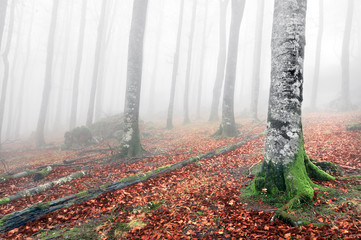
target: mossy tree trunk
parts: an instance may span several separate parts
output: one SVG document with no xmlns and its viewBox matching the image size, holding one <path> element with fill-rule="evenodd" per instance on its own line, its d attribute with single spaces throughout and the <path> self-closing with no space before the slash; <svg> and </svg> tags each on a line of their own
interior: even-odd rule
<svg viewBox="0 0 361 240">
<path fill-rule="evenodd" d="M 180 46 L 182 31 L 183 21 L 184 1 L 185 0 L 181 0 L 180 5 L 179 16 L 178 25 L 177 36 L 176 51 L 174 57 L 173 65 L 172 78 L 171 88 L 170 99 L 168 108 L 167 121 L 167 129 L 172 129 L 173 127 L 173 114 L 174 104 L 175 92 L 177 76 L 178 72 L 179 58 Z"/>
<path fill-rule="evenodd" d="M 311 201 L 314 193 L 312 181 L 311 183 L 310 177 L 324 180 L 332 180 L 334 178 L 321 170 L 311 163 L 305 151 L 302 128 L 301 115 L 301 111 L 303 83 L 303 71 L 305 36 L 305 25 L 307 0 L 275 0 L 272 40 L 272 62 L 271 83 L 268 114 L 268 120 L 264 159 L 260 173 L 255 178 L 255 187 L 257 191 L 261 191 L 265 187 L 270 195 L 287 194 L 289 198 L 297 197 L 305 201 Z"/>
<path fill-rule="evenodd" d="M 225 70 L 227 45 L 226 42 L 226 26 L 227 8 L 229 0 L 220 0 L 220 8 L 219 31 L 219 50 L 218 55 L 217 70 L 216 77 L 213 89 L 213 94 L 211 107 L 211 111 L 209 121 L 218 121 L 219 119 L 218 115 L 218 111 L 221 94 L 222 86 L 223 86 L 224 74 Z"/>
<path fill-rule="evenodd" d="M 215 135 L 230 137 L 236 136 L 238 132 L 235 122 L 234 113 L 234 94 L 236 75 L 237 64 L 238 54 L 238 49 L 239 35 L 245 4 L 245 0 L 232 0 L 232 11 L 230 31 L 227 60 L 225 82 L 223 95 L 222 114 L 222 121 L 219 129 Z"/>
<path fill-rule="evenodd" d="M 129 39 L 128 54 L 127 80 L 126 87 L 124 117 L 124 134 L 121 142 L 118 156 L 125 156 L 132 157 L 140 155 L 142 152 L 142 148 L 139 127 L 139 111 L 140 97 L 142 73 L 143 53 L 143 43 L 146 20 L 148 0 L 134 0 L 133 13 L 131 26 Z"/>
</svg>

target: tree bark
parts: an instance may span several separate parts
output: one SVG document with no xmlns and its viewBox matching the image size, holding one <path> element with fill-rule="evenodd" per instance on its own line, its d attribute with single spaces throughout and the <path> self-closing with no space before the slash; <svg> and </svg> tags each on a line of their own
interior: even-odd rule
<svg viewBox="0 0 361 240">
<path fill-rule="evenodd" d="M 141 143 L 139 125 L 139 110 L 141 86 L 143 58 L 143 45 L 147 11 L 148 0 L 134 0 L 133 13 L 129 38 L 128 55 L 127 77 L 124 112 L 124 133 L 123 138 L 121 141 L 120 148 L 117 155 L 120 157 L 132 157 L 141 155 L 143 150 Z"/>
<path fill-rule="evenodd" d="M 305 151 L 302 129 L 301 114 L 301 107 L 303 99 L 303 71 L 305 36 L 305 27 L 307 0 L 275 0 L 272 39 L 272 51 L 271 84 L 269 102 L 267 132 L 264 158 L 260 173 L 256 175 L 255 182 L 255 191 L 261 191 L 266 188 L 267 193 L 272 195 L 285 194 L 291 198 L 296 197 L 302 201 L 311 201 L 314 193 L 313 184 L 309 177 L 325 180 L 335 179 L 318 168 L 310 161 Z"/>
<path fill-rule="evenodd" d="M 348 0 L 347 19 L 346 17 L 345 29 L 342 48 L 342 74 L 341 95 L 341 105 L 339 110 L 345 110 L 350 109 L 349 88 L 350 88 L 349 84 L 350 80 L 350 72 L 349 74 L 350 68 L 350 41 L 352 25 L 353 20 L 354 0 Z"/>
<path fill-rule="evenodd" d="M 213 96 L 212 100 L 211 111 L 209 121 L 218 121 L 219 119 L 218 115 L 218 111 L 221 94 L 222 89 L 225 70 L 226 58 L 227 51 L 226 47 L 226 22 L 227 8 L 229 0 L 220 0 L 220 11 L 219 34 L 219 48 L 218 57 L 217 70 L 216 77 L 213 89 Z"/>
<path fill-rule="evenodd" d="M 6 16 L 8 1 L 9 0 L 0 0 L 0 49 L 2 45 L 2 43 L 3 33 L 5 24 Z"/>
<path fill-rule="evenodd" d="M 264 4 L 265 4 L 264 0 L 258 0 L 256 27 L 255 42 L 253 68 L 252 86 L 251 103 L 250 109 L 251 111 L 252 117 L 254 120 L 258 120 L 258 101 L 259 97 L 260 75 L 261 58 L 262 40 L 263 24 L 264 8 Z"/>
<path fill-rule="evenodd" d="M 70 122 L 69 126 L 70 130 L 74 128 L 75 128 L 77 120 L 78 98 L 79 91 L 79 87 L 80 73 L 83 56 L 83 52 L 84 46 L 83 48 L 84 40 L 86 23 L 87 1 L 88 0 L 83 0 L 82 2 L 81 15 L 79 31 L 78 40 L 77 53 L 77 57 L 74 75 L 73 86 L 72 100 L 71 111 Z"/>
<path fill-rule="evenodd" d="M 36 138 L 36 146 L 39 147 L 45 145 L 44 134 L 44 130 L 46 118 L 50 96 L 52 77 L 52 69 L 54 53 L 55 33 L 57 22 L 59 0 L 53 0 L 53 5 L 51 19 L 50 27 L 48 37 L 47 55 L 46 60 L 46 66 L 44 84 L 40 112 L 38 121 L 37 125 Z"/>
<path fill-rule="evenodd" d="M 180 5 L 179 15 L 178 26 L 177 37 L 176 50 L 174 56 L 173 64 L 172 79 L 170 97 L 168 109 L 167 120 L 167 126 L 166 124 L 167 129 L 172 129 L 173 127 L 173 115 L 174 103 L 176 84 L 177 76 L 178 72 L 179 58 L 180 46 L 182 31 L 183 21 L 184 1 L 185 0 L 181 0 Z"/>
<path fill-rule="evenodd" d="M 195 28 L 195 24 L 197 8 L 197 0 L 193 0 L 192 16 L 191 21 L 191 26 L 189 38 L 188 54 L 187 63 L 186 77 L 185 81 L 184 98 L 184 118 L 183 123 L 186 124 L 190 122 L 189 115 L 189 97 L 190 79 L 191 67 L 193 48 L 193 41 Z"/>
<path fill-rule="evenodd" d="M 236 75 L 238 52 L 238 47 L 240 27 L 242 21 L 245 4 L 245 0 L 232 0 L 232 12 L 230 32 L 227 61 L 226 70 L 225 83 L 224 88 L 222 110 L 222 121 L 216 135 L 228 137 L 236 136 L 238 132 L 235 122 L 234 115 L 234 92 Z"/>
<path fill-rule="evenodd" d="M 97 86 L 98 79 L 99 73 L 100 57 L 102 49 L 102 41 L 104 32 L 105 16 L 107 1 L 103 1 L 102 4 L 100 17 L 98 25 L 97 34 L 96 51 L 95 49 L 94 63 L 92 81 L 90 96 L 88 109 L 86 125 L 89 126 L 93 123 L 93 118 L 95 106 L 95 101 Z"/>
<path fill-rule="evenodd" d="M 205 13 L 203 25 L 202 40 L 202 46 L 200 63 L 201 71 L 200 69 L 200 74 L 198 82 L 198 86 L 197 103 L 197 108 L 196 112 L 197 116 L 197 120 L 201 118 L 201 109 L 202 89 L 202 85 L 205 67 L 204 60 L 205 60 L 206 44 L 206 34 L 208 15 L 209 5 L 209 1 L 207 1 L 206 4 L 205 9 Z"/>
<path fill-rule="evenodd" d="M 2 87 L 0 103 L 0 149 L 1 147 L 1 139 L 3 124 L 4 115 L 7 91 L 7 87 L 9 78 L 9 72 L 10 68 L 9 63 L 9 52 L 10 50 L 13 33 L 13 32 L 15 13 L 16 0 L 11 3 L 9 26 L 9 27 L 7 39 L 5 49 L 3 55 L 4 69 L 4 73 Z"/>
<path fill-rule="evenodd" d="M 322 44 L 324 24 L 324 9 L 323 11 L 324 2 L 325 1 L 321 0 L 319 2 L 319 20 L 318 33 L 316 51 L 315 67 L 313 79 L 313 83 L 311 99 L 311 106 L 310 104 L 311 109 L 315 109 L 316 107 L 317 101 L 317 97 L 320 71 L 321 55 Z"/>
</svg>

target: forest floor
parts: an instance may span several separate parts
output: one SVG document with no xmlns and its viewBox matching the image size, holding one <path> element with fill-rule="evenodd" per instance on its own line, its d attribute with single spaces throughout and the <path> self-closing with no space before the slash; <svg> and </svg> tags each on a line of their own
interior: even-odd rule
<svg viewBox="0 0 361 240">
<path fill-rule="evenodd" d="M 253 239 L 330 239 L 334 238 L 353 239 L 361 239 L 361 179 L 355 178 L 316 183 L 329 188 L 325 191 L 320 191 L 313 203 L 302 207 L 291 213 L 304 222 L 300 227 L 293 227 L 279 220 L 271 221 L 277 207 L 283 205 L 275 205 L 264 195 L 251 199 L 242 198 L 241 190 L 253 179 L 248 170 L 263 159 L 264 135 L 250 141 L 238 148 L 223 155 L 207 158 L 126 188 L 105 193 L 94 199 L 49 213 L 33 222 L 0 234 L 0 239 L 230 239 L 234 238 Z M 209 137 L 219 128 L 217 123 L 194 123 L 168 130 L 149 123 L 141 129 L 148 134 L 142 141 L 146 150 L 145 157 L 115 161 L 91 161 L 109 156 L 116 147 L 116 141 L 108 141 L 79 150 L 60 151 L 58 147 L 46 149 L 34 149 L 18 145 L 3 149 L 1 156 L 5 161 L 0 166 L 0 174 L 9 171 L 17 172 L 56 163 L 62 164 L 64 160 L 84 157 L 72 165 L 57 166 L 47 177 L 35 183 L 30 176 L 8 180 L 0 184 L 0 199 L 43 183 L 55 180 L 81 170 L 86 170 L 89 174 L 62 185 L 58 185 L 42 193 L 22 198 L 0 205 L 0 217 L 13 212 L 21 210 L 36 203 L 50 201 L 119 180 L 126 177 L 156 169 L 242 140 L 246 135 L 263 133 L 266 126 L 264 122 L 255 124 L 249 119 L 238 119 L 240 134 L 237 138 L 217 139 Z M 360 174 L 361 164 L 361 131 L 346 131 L 346 124 L 361 121 L 361 112 L 340 113 L 306 114 L 303 123 L 306 150 L 310 158 L 339 164 L 345 170 L 343 175 Z"/>
</svg>

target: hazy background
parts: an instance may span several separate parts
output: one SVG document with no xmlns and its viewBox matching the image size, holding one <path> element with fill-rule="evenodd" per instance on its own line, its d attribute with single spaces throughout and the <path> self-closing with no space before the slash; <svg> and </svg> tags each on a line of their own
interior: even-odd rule
<svg viewBox="0 0 361 240">
<path fill-rule="evenodd" d="M 22 112 L 21 133 L 22 137 L 28 137 L 31 132 L 35 131 L 39 113 L 44 80 L 48 32 L 51 18 L 52 0 L 18 0 L 16 4 L 14 32 L 9 58 L 13 74 L 10 75 L 4 119 L 3 139 L 12 139 L 14 130 L 7 126 L 16 118 L 15 103 L 19 96 L 20 85 L 23 69 L 26 67 L 25 90 L 22 97 L 23 105 Z M 180 0 L 150 0 L 149 4 L 147 25 L 145 37 L 141 105 L 141 118 L 146 121 L 157 121 L 165 125 L 170 91 L 173 57 L 175 50 Z M 81 7 L 81 0 L 60 0 L 56 36 L 51 97 L 45 131 L 49 134 L 61 133 L 68 128 L 70 115 L 72 87 L 76 59 Z M 117 114 L 123 111 L 125 90 L 128 42 L 133 0 L 107 0 L 108 4 L 106 19 L 105 41 L 102 51 L 103 56 L 100 62 L 102 65 L 98 88 L 103 87 L 102 117 Z M 322 110 L 330 110 L 329 103 L 340 96 L 341 86 L 341 50 L 347 10 L 347 1 L 326 0 L 324 6 L 325 17 L 321 61 L 318 101 L 318 108 Z M 195 121 L 196 102 L 198 81 L 201 68 L 200 63 L 202 32 L 206 1 L 209 2 L 209 16 L 207 20 L 205 66 L 202 95 L 202 120 L 208 120 L 217 65 L 218 47 L 219 0 L 198 0 L 198 5 L 191 75 L 190 102 L 190 118 Z M 237 76 L 235 95 L 235 117 L 246 116 L 250 104 L 255 28 L 256 21 L 257 1 L 247 0 L 240 35 Z M 81 70 L 77 125 L 84 125 L 86 120 L 94 62 L 94 55 L 97 31 L 102 0 L 88 0 L 83 60 Z M 313 79 L 318 23 L 319 1 L 308 1 L 306 48 L 305 58 L 304 109 L 309 107 Z M 355 1 L 354 16 L 352 29 L 350 69 L 351 79 L 350 86 L 351 102 L 360 108 L 361 104 L 361 30 L 361 14 L 355 14 L 361 11 L 361 1 Z M 266 113 L 270 80 L 270 53 L 273 6 L 273 1 L 266 0 L 263 33 L 259 113 L 261 118 L 265 118 Z M 183 115 L 183 96 L 192 5 L 192 0 L 185 0 L 185 12 L 181 45 L 181 51 L 175 103 L 175 124 L 181 124 L 180 120 Z M 9 10 L 8 10 L 1 52 L 3 51 L 8 32 Z M 156 97 L 152 108 L 149 93 L 154 84 Z M 25 66 L 25 59 L 28 45 L 30 46 L 29 65 Z M 227 30 L 229 30 L 231 0 L 228 6 Z M 0 78 L 2 82 L 4 68 L 3 61 L 0 61 Z M 30 33 L 31 39 L 27 38 L 32 21 L 32 28 Z M 61 95 L 61 105 L 58 100 Z M 9 1 L 9 8 L 13 1 Z"/>
</svg>

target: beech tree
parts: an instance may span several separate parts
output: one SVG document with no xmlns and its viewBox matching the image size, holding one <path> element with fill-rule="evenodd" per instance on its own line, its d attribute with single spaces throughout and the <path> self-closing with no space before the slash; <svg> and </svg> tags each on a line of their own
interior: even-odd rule
<svg viewBox="0 0 361 240">
<path fill-rule="evenodd" d="M 226 19 L 227 7 L 230 0 L 220 0 L 219 2 L 220 6 L 220 10 L 219 15 L 220 13 L 219 24 L 219 47 L 218 54 L 217 71 L 213 89 L 213 94 L 211 107 L 211 111 L 209 121 L 219 121 L 218 111 L 221 94 L 223 84 L 225 68 L 226 60 L 226 50 L 227 52 L 226 43 Z"/>
<path fill-rule="evenodd" d="M 55 32 L 58 13 L 59 0 L 53 0 L 53 3 L 51 19 L 48 37 L 47 50 L 46 65 L 43 91 L 42 95 L 42 99 L 40 111 L 37 125 L 36 138 L 36 144 L 38 147 L 45 144 L 44 135 L 44 130 L 46 118 L 50 96 L 52 77 L 52 69 L 54 54 Z"/>
<path fill-rule="evenodd" d="M 176 83 L 178 71 L 180 46 L 182 31 L 183 21 L 184 1 L 185 0 L 181 0 L 180 3 L 179 17 L 178 24 L 177 36 L 176 49 L 173 60 L 172 80 L 171 85 L 170 99 L 169 102 L 167 118 L 167 122 L 166 126 L 168 130 L 173 128 L 173 116 L 174 102 Z"/>
<path fill-rule="evenodd" d="M 143 45 L 147 11 L 148 0 L 134 0 L 132 17 L 128 49 L 128 56 L 127 77 L 125 98 L 124 119 L 124 134 L 120 144 L 118 155 L 120 158 L 125 156 L 132 157 L 137 156 L 141 154 L 143 149 L 141 143 L 139 125 L 139 112 L 140 96 L 142 75 L 143 55 Z"/>
<path fill-rule="evenodd" d="M 313 79 L 313 83 L 311 99 L 311 108 L 315 109 L 317 102 L 317 97 L 318 89 L 319 77 L 321 58 L 321 54 L 322 44 L 324 24 L 324 13 L 323 8 L 324 2 L 323 0 L 319 0 L 319 21 L 318 32 L 317 41 L 316 52 L 315 67 Z"/>
<path fill-rule="evenodd" d="M 325 180 L 333 180 L 334 178 L 318 168 L 309 159 L 305 151 L 301 117 L 301 107 L 303 99 L 303 71 L 305 36 L 305 27 L 307 0 L 275 0 L 274 7 L 273 29 L 272 36 L 272 54 L 271 81 L 267 125 L 267 133 L 265 147 L 265 152 L 261 170 L 256 176 L 254 182 L 255 191 L 260 191 L 266 189 L 267 193 L 272 195 L 285 194 L 289 197 L 297 200 L 306 201 L 311 201 L 314 194 L 314 185 L 310 178 Z"/>
<path fill-rule="evenodd" d="M 223 94 L 222 115 L 222 121 L 220 125 L 219 129 L 215 134 L 215 136 L 224 136 L 229 137 L 236 136 L 238 132 L 235 122 L 234 113 L 234 94 L 236 74 L 237 63 L 238 55 L 238 47 L 240 27 L 242 21 L 245 4 L 245 0 L 232 0 L 232 11 L 230 32 L 228 50 L 225 81 Z"/>
</svg>

